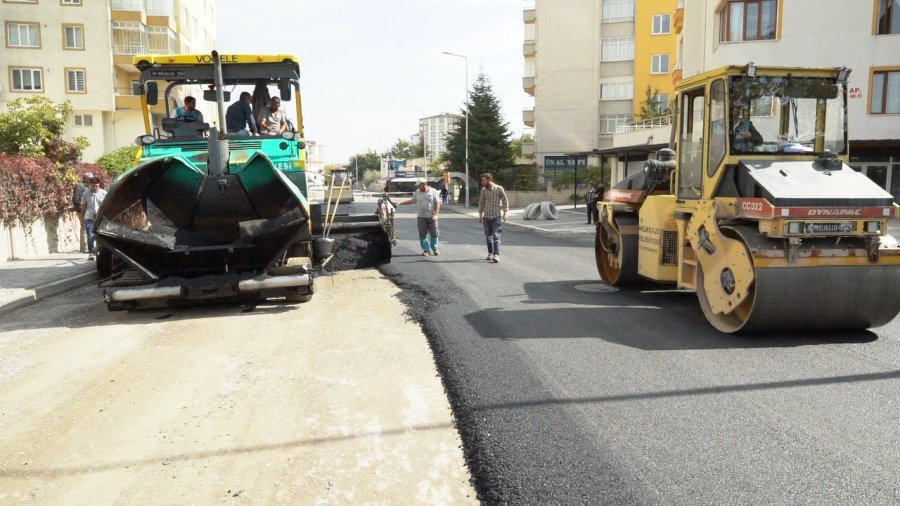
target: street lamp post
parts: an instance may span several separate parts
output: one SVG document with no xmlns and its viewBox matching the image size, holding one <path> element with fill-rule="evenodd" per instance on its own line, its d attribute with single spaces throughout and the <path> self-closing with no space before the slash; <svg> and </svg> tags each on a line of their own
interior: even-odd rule
<svg viewBox="0 0 900 506">
<path fill-rule="evenodd" d="M 469 89 L 468 66 L 467 56 L 444 51 L 442 54 L 463 58 L 465 62 L 465 77 L 466 81 L 465 88 L 465 102 L 466 106 L 465 129 L 465 197 L 465 208 L 468 208 L 470 204 L 469 191 L 470 186 L 469 181 L 469 159 L 468 155 L 469 143 L 469 117 L 470 113 L 469 108 Z"/>
<path fill-rule="evenodd" d="M 428 176 L 428 163 L 426 143 L 425 136 L 425 125 L 428 123 L 423 123 L 421 137 L 422 135 L 423 156 L 425 160 L 424 162 L 425 164 L 424 170 L 426 180 Z M 410 111 L 417 112 L 424 115 L 425 113 L 424 111 L 416 109 L 410 109 Z M 420 122 L 423 118 L 420 118 Z"/>
</svg>

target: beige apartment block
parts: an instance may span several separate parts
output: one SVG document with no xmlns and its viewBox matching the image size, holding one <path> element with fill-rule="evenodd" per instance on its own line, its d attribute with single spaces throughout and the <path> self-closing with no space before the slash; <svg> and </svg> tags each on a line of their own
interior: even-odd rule
<svg viewBox="0 0 900 506">
<path fill-rule="evenodd" d="M 419 119 L 419 134 L 413 137 L 415 143 L 422 143 L 424 138 L 424 145 L 425 157 L 429 160 L 439 159 L 441 155 L 446 152 L 446 140 L 448 135 L 454 132 L 464 124 L 463 118 L 459 115 L 448 113 L 440 113 L 440 114 L 424 117 Z"/>
<path fill-rule="evenodd" d="M 572 0 L 566 1 L 538 0 L 524 9 L 524 61 L 523 90 L 534 97 L 534 106 L 523 111 L 523 123 L 533 128 L 534 144 L 523 144 L 523 155 L 532 155 L 544 174 L 560 170 L 571 170 L 575 165 L 600 165 L 603 161 L 600 155 L 613 148 L 613 135 L 632 124 L 648 84 L 661 83 L 660 98 L 668 99 L 675 56 L 675 39 L 670 35 L 675 1 L 658 2 L 642 11 L 636 8 L 638 0 Z M 660 53 L 666 56 L 665 68 L 651 66 L 651 58 L 658 58 Z M 653 28 L 654 16 L 663 19 L 664 27 Z M 644 12 L 646 19 L 636 19 L 637 12 Z M 648 25 L 636 27 L 637 21 Z M 636 56 L 643 58 L 636 66 Z"/>
<path fill-rule="evenodd" d="M 848 110 L 851 166 L 865 173 L 900 200 L 900 3 L 895 0 L 828 0 L 827 6 L 820 0 L 684 0 L 684 28 L 680 35 L 679 46 L 685 78 L 716 67 L 753 62 L 757 65 L 821 67 L 845 67 L 850 68 Z"/>
<path fill-rule="evenodd" d="M 84 154 L 85 161 L 93 161 L 102 154 L 132 143 L 144 131 L 139 92 L 136 88 L 137 72 L 131 63 L 135 54 L 173 54 L 181 52 L 207 52 L 216 45 L 216 0 L 1 0 L 0 15 L 4 31 L 4 43 L 0 50 L 0 109 L 4 109 L 8 103 L 19 98 L 40 94 L 58 103 L 68 100 L 72 103 L 75 113 L 66 132 L 67 137 L 85 136 L 91 143 Z M 154 109 L 154 125 L 166 114 L 166 104 Z M 200 101 L 205 116 L 212 113 L 212 109 Z M 183 97 L 178 95 L 168 109 L 178 106 Z"/>
</svg>

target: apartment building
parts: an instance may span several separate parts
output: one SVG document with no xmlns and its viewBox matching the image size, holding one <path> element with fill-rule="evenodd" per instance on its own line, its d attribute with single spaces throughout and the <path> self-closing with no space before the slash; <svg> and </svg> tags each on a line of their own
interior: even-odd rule
<svg viewBox="0 0 900 506">
<path fill-rule="evenodd" d="M 684 21 L 678 37 L 679 52 L 682 56 L 684 78 L 724 65 L 742 65 L 753 62 L 757 65 L 824 67 L 845 67 L 850 68 L 848 110 L 851 166 L 865 173 L 900 200 L 900 3 L 896 0 L 828 0 L 827 7 L 819 0 L 684 0 Z"/>
<path fill-rule="evenodd" d="M 84 153 L 84 160 L 92 161 L 104 153 L 131 143 L 143 130 L 139 93 L 135 86 L 138 75 L 131 58 L 138 54 L 168 54 L 210 51 L 216 44 L 216 1 L 210 0 L 2 0 L 0 14 L 6 42 L 0 50 L 0 108 L 5 108 L 8 102 L 35 94 L 41 94 L 58 103 L 69 100 L 76 111 L 66 132 L 67 137 L 85 136 L 91 144 Z M 166 112 L 164 103 L 153 110 L 156 120 Z M 175 106 L 184 97 L 178 95 Z"/>
<path fill-rule="evenodd" d="M 424 140 L 425 155 L 430 161 L 439 158 L 446 150 L 446 139 L 447 135 L 457 130 L 463 123 L 463 118 L 459 115 L 447 113 L 439 113 L 441 114 L 425 117 L 419 119 L 419 136 L 416 140 L 417 144 Z"/>
<path fill-rule="evenodd" d="M 541 170 L 570 170 L 577 165 L 596 165 L 602 162 L 596 151 L 612 147 L 612 134 L 640 119 L 641 105 L 645 100 L 648 85 L 654 93 L 650 98 L 659 110 L 666 109 L 671 99 L 673 88 L 671 73 L 675 60 L 676 38 L 672 27 L 676 0 L 639 1 L 633 0 L 572 0 L 565 2 L 538 0 L 524 11 L 525 39 L 523 46 L 525 61 L 523 89 L 534 98 L 534 107 L 523 111 L 523 122 L 534 129 L 534 145 L 523 145 L 523 155 L 533 154 Z"/>
</svg>

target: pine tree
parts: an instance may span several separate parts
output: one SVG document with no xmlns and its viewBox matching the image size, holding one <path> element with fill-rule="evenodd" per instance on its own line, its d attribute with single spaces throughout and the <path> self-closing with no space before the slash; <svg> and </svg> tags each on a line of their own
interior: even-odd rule
<svg viewBox="0 0 900 506">
<path fill-rule="evenodd" d="M 473 86 L 469 99 L 468 108 L 471 114 L 469 118 L 469 174 L 477 182 L 481 174 L 488 172 L 496 172 L 500 169 L 513 166 L 516 160 L 511 148 L 509 126 L 508 122 L 504 122 L 501 113 L 500 103 L 493 93 L 492 87 L 487 77 L 480 72 Z M 444 155 L 450 171 L 465 172 L 465 118 L 466 110 L 461 110 L 462 118 L 457 130 L 447 136 L 447 149 Z"/>
</svg>

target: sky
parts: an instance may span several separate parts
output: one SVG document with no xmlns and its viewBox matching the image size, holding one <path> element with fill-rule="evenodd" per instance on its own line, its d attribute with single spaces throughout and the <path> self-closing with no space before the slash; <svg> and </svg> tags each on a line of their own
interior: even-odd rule
<svg viewBox="0 0 900 506">
<path fill-rule="evenodd" d="M 300 61 L 305 137 L 324 146 L 324 162 L 345 164 L 356 153 L 387 150 L 399 138 L 407 140 L 418 131 L 418 118 L 446 112 L 458 113 L 465 103 L 465 60 L 441 54 L 445 51 L 468 56 L 470 87 L 480 71 L 488 77 L 511 130 L 517 138 L 523 130 L 522 112 L 533 100 L 521 89 L 524 64 L 522 49 L 524 29 L 522 14 L 526 2 L 517 0 L 217 0 L 218 50 L 223 53 L 295 54 Z"/>
</svg>

